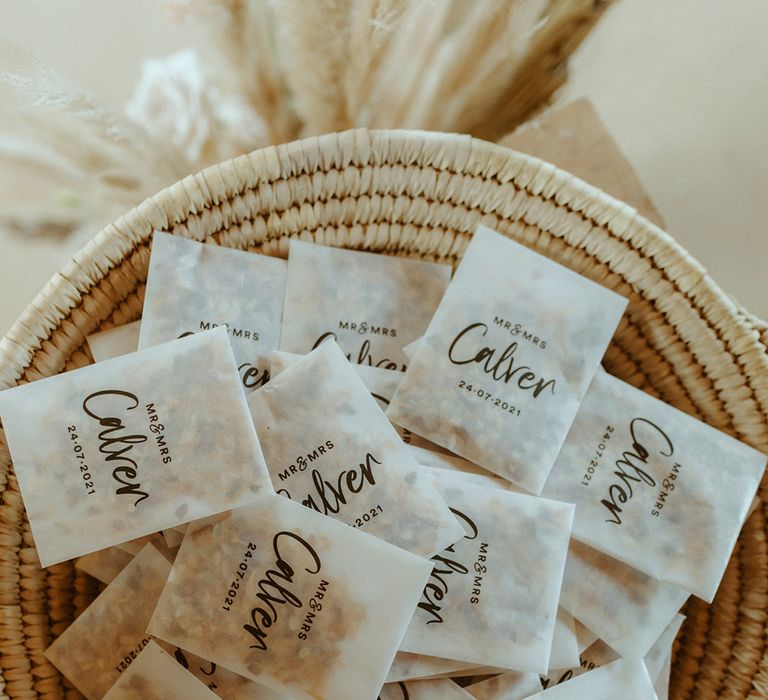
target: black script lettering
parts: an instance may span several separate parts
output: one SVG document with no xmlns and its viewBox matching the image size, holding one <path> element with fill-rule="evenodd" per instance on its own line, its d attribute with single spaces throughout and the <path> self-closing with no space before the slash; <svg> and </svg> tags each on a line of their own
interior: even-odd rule
<svg viewBox="0 0 768 700">
<path fill-rule="evenodd" d="M 442 607 L 441 603 L 448 591 L 449 586 L 446 577 L 456 573 L 460 575 L 465 575 L 469 573 L 469 568 L 460 562 L 449 557 L 446 553 L 455 554 L 455 545 L 450 545 L 442 553 L 431 558 L 435 564 L 422 594 L 422 598 L 417 607 L 428 613 L 432 619 L 427 620 L 426 624 L 440 624 L 444 622 L 441 612 Z M 470 531 L 463 539 L 474 540 L 478 534 L 477 526 L 467 515 L 455 508 L 450 508 L 451 512 L 464 522 Z"/>
<path fill-rule="evenodd" d="M 132 495 L 137 497 L 134 503 L 134 508 L 150 495 L 141 489 L 141 483 L 136 481 L 138 467 L 135 461 L 127 456 L 134 445 L 146 442 L 148 436 L 137 434 L 120 434 L 127 429 L 119 416 L 101 415 L 102 411 L 97 411 L 96 403 L 101 404 L 100 397 L 122 397 L 127 400 L 126 411 L 135 409 L 139 404 L 138 398 L 132 393 L 119 390 L 102 390 L 89 395 L 82 403 L 82 409 L 89 417 L 97 421 L 104 430 L 99 433 L 98 438 L 100 443 L 99 451 L 106 456 L 105 460 L 108 464 L 119 463 L 112 470 L 113 479 L 122 485 L 115 490 L 118 495 Z"/>
<path fill-rule="evenodd" d="M 621 524 L 622 505 L 626 504 L 634 495 L 633 484 L 645 484 L 652 487 L 656 485 L 655 479 L 641 467 L 647 466 L 652 451 L 642 442 L 640 433 L 645 432 L 645 438 L 653 442 L 654 435 L 662 440 L 662 444 L 657 446 L 658 453 L 669 458 L 674 452 L 674 447 L 670 439 L 662 429 L 650 420 L 643 418 L 634 418 L 630 423 L 629 430 L 632 443 L 631 449 L 624 451 L 620 459 L 616 460 L 615 465 L 617 469 L 614 473 L 619 479 L 621 483 L 614 483 L 609 486 L 608 493 L 608 498 L 600 500 L 613 517 L 606 519 L 605 523 Z M 642 428 L 650 428 L 650 432 L 643 431 Z"/>
<path fill-rule="evenodd" d="M 463 329 L 454 339 L 449 347 L 448 356 L 452 364 L 463 365 L 474 363 L 481 364 L 484 372 L 492 376 L 494 380 L 509 384 L 513 379 L 519 388 L 525 390 L 531 390 L 534 398 L 538 398 L 541 393 L 548 389 L 553 396 L 555 392 L 556 379 L 538 378 L 528 365 L 516 365 L 515 353 L 518 349 L 518 344 L 514 341 L 498 355 L 498 349 L 484 346 L 479 349 L 473 348 L 469 349 L 469 355 L 461 355 L 464 342 L 472 340 L 471 334 L 476 335 L 477 330 L 482 329 L 480 337 L 487 335 L 488 327 L 485 323 L 474 323 Z"/>
<path fill-rule="evenodd" d="M 361 345 L 360 349 L 357 356 L 356 364 L 359 364 L 393 370 L 405 371 L 408 368 L 406 364 L 399 365 L 395 362 L 387 358 L 376 361 L 371 354 L 370 349 L 371 347 L 370 340 L 365 339 Z M 338 340 L 337 335 L 333 332 L 327 332 L 318 337 L 312 347 L 313 351 L 328 339 Z M 346 353 L 347 359 L 352 363 L 352 353 Z"/>
<path fill-rule="evenodd" d="M 275 568 L 268 570 L 257 585 L 258 590 L 257 597 L 261 604 L 250 611 L 251 622 L 242 626 L 257 641 L 249 647 L 253 649 L 267 650 L 267 631 L 278 619 L 277 606 L 287 604 L 300 609 L 304 605 L 299 597 L 287 587 L 294 583 L 296 570 L 288 560 L 281 554 L 281 538 L 288 538 L 299 544 L 312 560 L 309 566 L 305 566 L 304 571 L 311 575 L 317 574 L 321 568 L 321 561 L 317 553 L 311 545 L 299 535 L 288 531 L 283 531 L 276 534 L 273 539 L 273 551 L 276 557 Z"/>
<path fill-rule="evenodd" d="M 261 370 L 247 362 L 240 365 L 238 368 L 243 386 L 246 388 L 262 387 L 270 380 L 270 374 L 268 369 Z"/>
<path fill-rule="evenodd" d="M 335 485 L 324 479 L 317 469 L 312 471 L 312 478 L 315 494 L 308 494 L 302 501 L 303 505 L 326 515 L 330 513 L 338 513 L 343 505 L 347 503 L 348 496 L 346 491 L 353 493 L 360 493 L 366 484 L 375 485 L 376 481 L 373 471 L 373 466 L 383 464 L 368 452 L 363 461 L 358 466 L 358 471 L 342 470 L 338 477 Z"/>
</svg>

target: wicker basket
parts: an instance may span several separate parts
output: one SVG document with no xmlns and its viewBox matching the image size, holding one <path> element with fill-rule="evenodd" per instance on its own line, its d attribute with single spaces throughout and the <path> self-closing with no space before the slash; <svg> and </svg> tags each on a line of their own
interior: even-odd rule
<svg viewBox="0 0 768 700">
<path fill-rule="evenodd" d="M 286 256 L 290 235 L 329 244 L 456 263 L 478 223 L 484 223 L 630 298 L 630 305 L 604 361 L 609 371 L 764 451 L 768 450 L 768 361 L 765 329 L 719 290 L 699 264 L 664 233 L 627 206 L 544 162 L 465 136 L 419 132 L 354 130 L 260 150 L 187 178 L 151 198 L 100 233 L 41 292 L 0 344 L 0 387 L 4 388 L 86 365 L 92 361 L 83 339 L 92 332 L 139 318 L 150 250 L 149 237 L 155 229 L 218 244 Z M 41 570 L 4 438 L 0 432 L 0 471 L 2 478 L 0 585 L 0 666 L 9 698 L 77 697 L 45 659 L 42 652 L 99 591 L 95 582 L 66 563 Z M 768 698 L 767 616 L 768 596 L 768 546 L 764 500 L 744 528 L 718 596 L 711 608 L 696 601 L 689 602 L 672 673 L 672 698 Z"/>
</svg>

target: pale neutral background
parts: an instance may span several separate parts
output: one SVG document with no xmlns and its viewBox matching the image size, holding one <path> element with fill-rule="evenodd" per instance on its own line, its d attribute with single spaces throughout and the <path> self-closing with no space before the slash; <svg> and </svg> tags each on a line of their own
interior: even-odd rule
<svg viewBox="0 0 768 700">
<path fill-rule="evenodd" d="M 767 236 L 768 202 L 768 0 L 619 0 L 575 57 L 571 81 L 558 100 L 563 101 L 588 96 L 644 183 L 672 234 L 708 267 L 721 286 L 758 315 L 768 318 Z M 17 67 L 21 51 L 30 49 L 69 78 L 116 105 L 124 104 L 139 75 L 142 58 L 167 54 L 202 40 L 188 27 L 178 25 L 159 0 L 103 1 L 95 0 L 0 0 L 0 69 Z M 73 254 L 74 243 L 17 239 L 0 230 L 0 333 L 4 333 L 45 282 Z M 8 125 L 0 121 L 0 132 Z"/>
</svg>

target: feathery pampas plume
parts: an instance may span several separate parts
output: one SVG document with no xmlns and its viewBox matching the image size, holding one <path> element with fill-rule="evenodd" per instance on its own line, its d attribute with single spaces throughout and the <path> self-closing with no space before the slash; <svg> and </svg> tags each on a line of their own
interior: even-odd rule
<svg viewBox="0 0 768 700">
<path fill-rule="evenodd" d="M 611 0 L 265 0 L 185 0 L 185 16 L 204 25 L 211 40 L 199 49 L 145 62 L 142 77 L 123 114 L 114 113 L 40 64 L 31 74 L 1 74 L 0 79 L 15 89 L 26 106 L 27 122 L 36 124 L 35 140 L 0 134 L 0 167 L 13 175 L 0 185 L 0 226 L 27 234 L 88 236 L 167 184 L 214 163 L 269 144 L 354 126 L 429 129 L 464 132 L 496 141 L 544 106 L 565 79 L 567 60 Z"/>
</svg>

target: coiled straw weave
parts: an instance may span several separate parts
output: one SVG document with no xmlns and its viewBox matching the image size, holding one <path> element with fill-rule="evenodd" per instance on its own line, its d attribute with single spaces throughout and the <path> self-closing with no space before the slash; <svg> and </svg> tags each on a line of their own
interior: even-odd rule
<svg viewBox="0 0 768 700">
<path fill-rule="evenodd" d="M 0 344 L 0 387 L 4 388 L 79 367 L 92 361 L 84 341 L 87 334 L 140 317 L 153 229 L 227 246 L 286 257 L 289 237 L 298 236 L 327 244 L 457 263 L 478 223 L 484 223 L 630 298 L 630 305 L 604 361 L 607 370 L 762 450 L 768 452 L 768 330 L 717 288 L 704 269 L 666 234 L 627 206 L 545 162 L 466 136 L 422 132 L 354 130 L 262 149 L 188 177 L 156 195 L 101 231 L 40 293 Z M 79 697 L 46 661 L 42 652 L 98 592 L 95 582 L 66 563 L 41 571 L 3 434 L 0 434 L 0 666 L 9 698 Z M 671 697 L 677 700 L 768 698 L 767 616 L 768 598 L 768 554 L 764 484 L 761 505 L 747 522 L 714 605 L 689 602 L 674 662 Z"/>
</svg>

